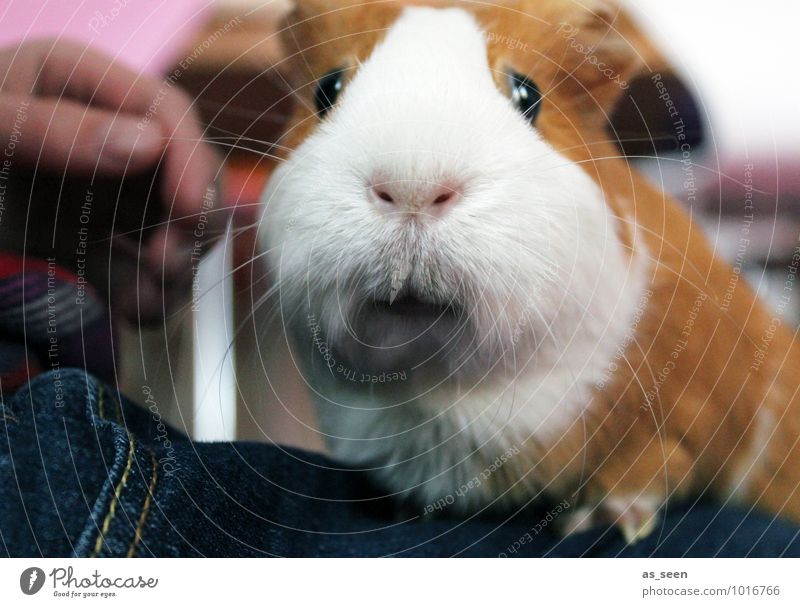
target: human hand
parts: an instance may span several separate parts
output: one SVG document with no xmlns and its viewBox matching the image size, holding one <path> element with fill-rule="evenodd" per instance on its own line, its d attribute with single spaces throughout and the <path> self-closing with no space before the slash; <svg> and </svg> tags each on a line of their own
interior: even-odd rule
<svg viewBox="0 0 800 607">
<path fill-rule="evenodd" d="M 160 169 L 160 193 L 159 226 L 143 241 L 141 233 L 116 237 L 128 243 L 118 248 L 128 256 L 115 283 L 129 289 L 137 285 L 137 293 L 117 298 L 120 312 L 132 321 L 145 322 L 157 320 L 185 295 L 191 278 L 192 251 L 197 240 L 198 215 L 203 214 L 202 240 L 221 234 L 228 217 L 217 198 L 221 162 L 212 148 L 202 140 L 203 132 L 190 98 L 175 86 L 132 71 L 104 55 L 76 43 L 50 40 L 39 40 L 0 50 L 0 147 L 9 141 L 14 162 L 26 168 L 78 176 L 110 178 Z M 141 208 L 120 208 L 119 212 L 141 217 Z M 213 204 L 212 212 L 203 213 Z M 136 201 L 141 207 L 148 202 Z"/>
</svg>

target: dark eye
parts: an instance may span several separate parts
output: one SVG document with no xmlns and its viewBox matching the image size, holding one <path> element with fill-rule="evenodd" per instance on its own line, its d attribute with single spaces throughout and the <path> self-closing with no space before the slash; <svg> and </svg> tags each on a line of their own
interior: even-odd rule
<svg viewBox="0 0 800 607">
<path fill-rule="evenodd" d="M 343 87 L 344 69 L 341 68 L 330 72 L 324 76 L 319 80 L 315 94 L 315 101 L 317 110 L 321 119 L 335 103 Z"/>
<path fill-rule="evenodd" d="M 542 97 L 541 93 L 536 84 L 525 76 L 517 73 L 510 73 L 508 78 L 512 102 L 523 115 L 533 123 L 538 115 L 540 109 Z"/>
</svg>

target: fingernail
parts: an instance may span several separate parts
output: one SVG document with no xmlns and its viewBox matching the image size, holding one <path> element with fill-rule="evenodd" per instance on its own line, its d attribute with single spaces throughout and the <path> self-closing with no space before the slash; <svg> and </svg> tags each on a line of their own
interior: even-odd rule
<svg viewBox="0 0 800 607">
<path fill-rule="evenodd" d="M 151 152 L 158 144 L 157 135 L 149 125 L 141 125 L 134 120 L 126 118 L 121 119 L 117 118 L 105 132 L 101 133 L 101 141 L 105 140 L 103 152 L 118 160 L 126 161 L 144 152 Z"/>
</svg>

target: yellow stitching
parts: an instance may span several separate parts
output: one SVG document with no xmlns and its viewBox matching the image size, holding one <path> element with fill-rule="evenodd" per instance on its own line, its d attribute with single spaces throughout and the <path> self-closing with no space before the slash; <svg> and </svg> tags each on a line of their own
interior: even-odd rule
<svg viewBox="0 0 800 607">
<path fill-rule="evenodd" d="M 98 391 L 98 412 L 101 419 L 105 420 L 104 401 L 105 391 L 103 387 L 101 386 Z"/>
<path fill-rule="evenodd" d="M 132 543 L 129 548 L 126 558 L 131 558 L 135 556 L 136 550 L 141 540 L 142 531 L 149 512 L 158 475 L 158 463 L 154 455 L 151 455 L 152 463 L 152 475 L 148 490 Z"/>
<path fill-rule="evenodd" d="M 120 497 L 122 490 L 126 483 L 128 475 L 132 467 L 135 446 L 133 437 L 128 434 L 129 442 L 129 447 L 127 463 L 120 481 L 116 488 L 109 510 L 105 518 L 100 532 L 96 541 L 94 550 L 91 556 L 94 557 L 98 556 L 103 544 L 104 538 L 107 533 L 116 511 L 116 507 Z"/>
<path fill-rule="evenodd" d="M 99 395 L 98 404 L 98 411 L 101 418 L 105 420 L 107 419 L 105 413 L 105 396 L 106 392 L 103 386 L 100 386 L 98 390 Z M 112 398 L 116 407 L 116 411 L 115 411 L 118 423 L 122 424 L 123 422 L 121 404 L 117 400 Z"/>
<path fill-rule="evenodd" d="M 19 420 L 14 416 L 12 414 L 4 413 L 0 418 L 4 421 L 8 420 L 12 421 L 19 424 Z"/>
</svg>

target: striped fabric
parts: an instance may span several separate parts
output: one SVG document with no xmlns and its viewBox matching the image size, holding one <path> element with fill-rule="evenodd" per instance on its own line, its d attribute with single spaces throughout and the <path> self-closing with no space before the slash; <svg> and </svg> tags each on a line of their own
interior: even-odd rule
<svg viewBox="0 0 800 607">
<path fill-rule="evenodd" d="M 110 324 L 106 307 L 89 286 L 79 286 L 76 276 L 56 264 L 55 260 L 34 260 L 0 252 L 0 397 L 6 396 L 41 372 L 54 370 L 56 379 L 60 370 L 71 367 L 83 369 L 108 381 L 113 378 L 113 357 Z"/>
</svg>

